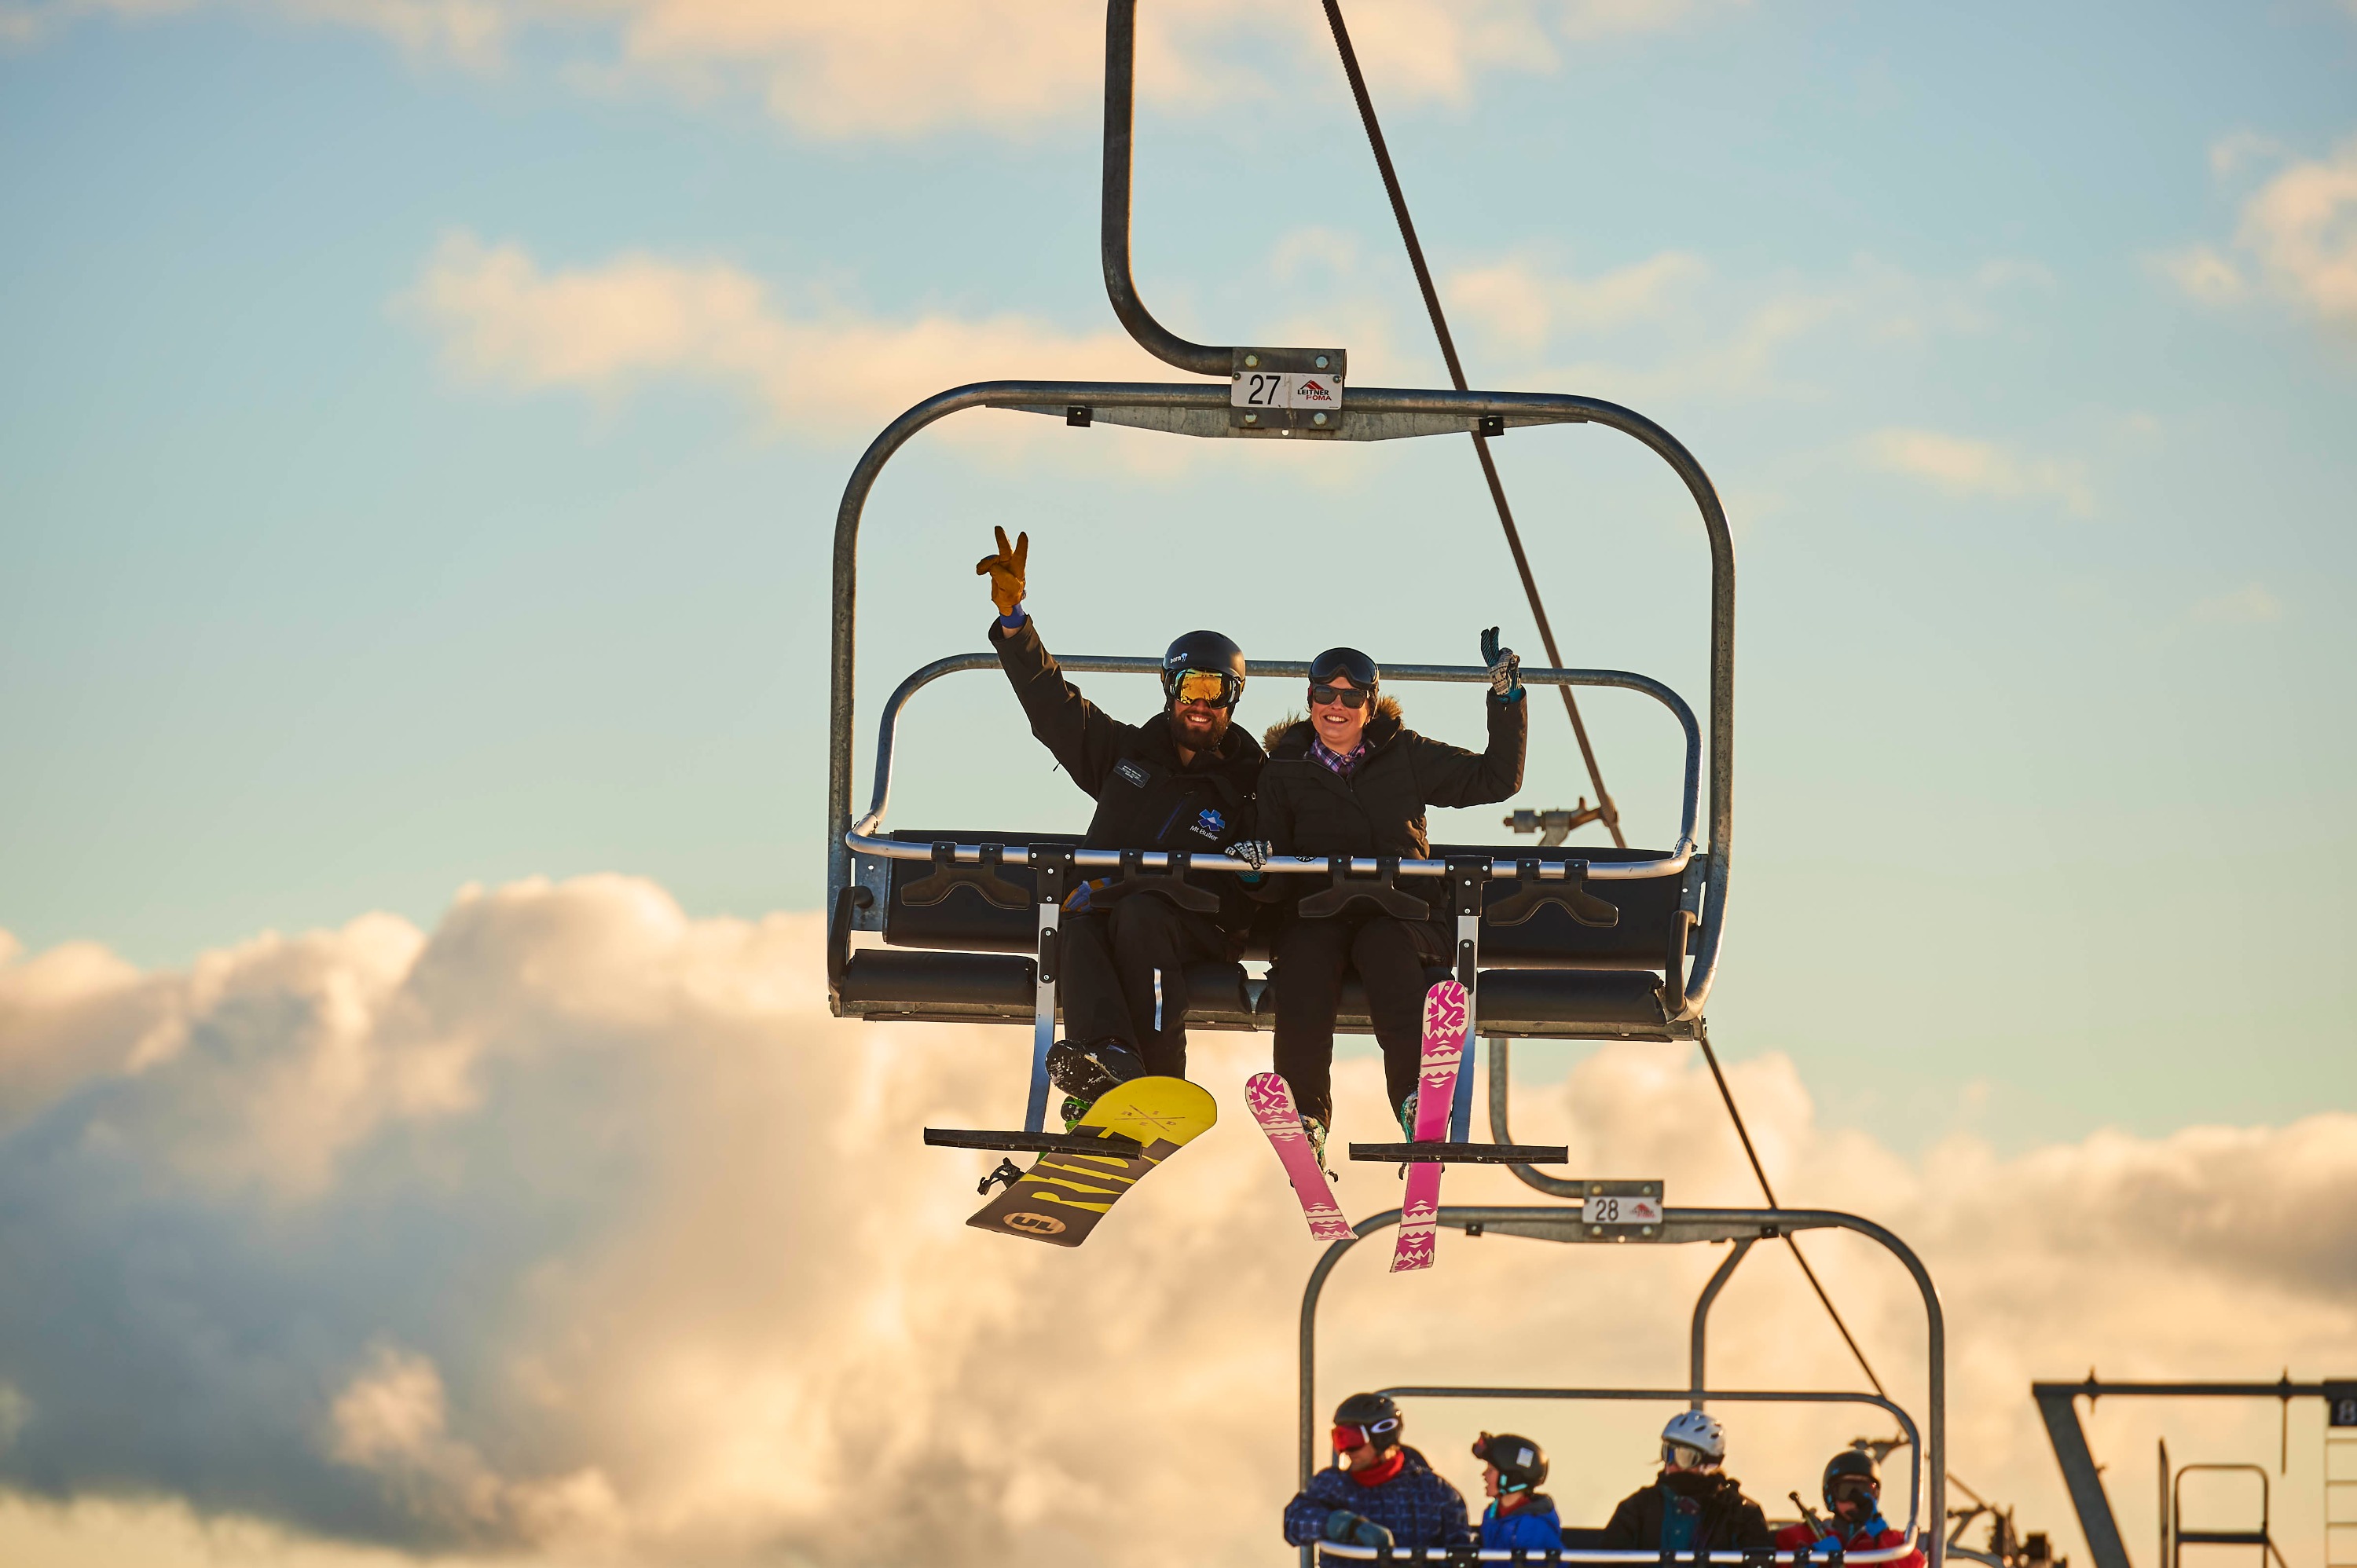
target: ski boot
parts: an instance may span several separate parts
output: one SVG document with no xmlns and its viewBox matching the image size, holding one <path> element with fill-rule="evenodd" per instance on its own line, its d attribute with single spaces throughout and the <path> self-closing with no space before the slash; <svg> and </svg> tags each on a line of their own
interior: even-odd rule
<svg viewBox="0 0 2357 1568">
<path fill-rule="evenodd" d="M 1049 1082 L 1066 1095 L 1060 1111 L 1067 1132 L 1072 1132 L 1103 1094 L 1116 1085 L 1146 1075 L 1146 1065 L 1127 1043 L 1115 1036 L 1108 1036 L 1082 1047 L 1066 1038 L 1051 1047 L 1047 1056 Z"/>
<path fill-rule="evenodd" d="M 1329 1170 L 1324 1158 L 1329 1132 L 1326 1122 L 1317 1117 L 1304 1114 L 1301 1118 L 1302 1125 L 1311 1151 L 1314 1163 L 1320 1171 L 1327 1172 L 1330 1179 L 1334 1174 Z"/>
</svg>

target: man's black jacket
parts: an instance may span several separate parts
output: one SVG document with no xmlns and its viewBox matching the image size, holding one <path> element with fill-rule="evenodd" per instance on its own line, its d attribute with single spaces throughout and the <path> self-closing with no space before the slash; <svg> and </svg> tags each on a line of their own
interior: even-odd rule
<svg viewBox="0 0 2357 1568">
<path fill-rule="evenodd" d="M 1665 1471 L 1655 1483 L 1631 1495 L 1620 1503 L 1604 1530 L 1602 1544 L 1606 1549 L 1655 1551 L 1661 1546 L 1665 1514 L 1674 1500 L 1695 1505 L 1699 1510 L 1695 1546 L 1702 1550 L 1752 1550 L 1770 1548 L 1773 1540 L 1760 1505 L 1743 1496 L 1738 1481 L 1719 1472 Z"/>
<path fill-rule="evenodd" d="M 1527 736 L 1526 703 L 1485 699 L 1489 733 L 1486 751 L 1478 754 L 1426 737 L 1403 726 L 1398 703 L 1383 695 L 1361 733 L 1368 754 L 1347 779 L 1330 770 L 1308 755 L 1314 729 L 1307 719 L 1281 727 L 1270 736 L 1270 759 L 1260 778 L 1259 822 L 1275 853 L 1286 854 L 1426 857 L 1429 852 L 1425 816 L 1427 807 L 1466 807 L 1506 800 L 1520 788 Z"/>
<path fill-rule="evenodd" d="M 994 619 L 989 637 L 1036 736 L 1079 786 L 1094 799 L 1097 806 L 1083 839 L 1085 847 L 1217 853 L 1232 843 L 1257 836 L 1254 792 L 1265 755 L 1252 736 L 1231 723 L 1214 751 L 1195 753 L 1192 767 L 1181 765 L 1166 712 L 1135 726 L 1114 720 L 1081 695 L 1045 649 L 1032 618 L 1010 631 Z M 1242 935 L 1252 911 L 1233 875 L 1193 874 L 1189 880 L 1220 894 L 1222 924 L 1233 935 Z"/>
</svg>

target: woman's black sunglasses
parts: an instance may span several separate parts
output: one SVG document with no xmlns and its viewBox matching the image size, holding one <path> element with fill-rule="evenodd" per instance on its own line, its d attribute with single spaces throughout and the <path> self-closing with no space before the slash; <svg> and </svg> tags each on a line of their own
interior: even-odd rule
<svg viewBox="0 0 2357 1568">
<path fill-rule="evenodd" d="M 1372 694 L 1369 691 L 1357 688 L 1343 689 L 1329 685 L 1312 683 L 1308 689 L 1308 699 L 1312 706 L 1338 703 L 1354 710 L 1365 706 Z"/>
</svg>

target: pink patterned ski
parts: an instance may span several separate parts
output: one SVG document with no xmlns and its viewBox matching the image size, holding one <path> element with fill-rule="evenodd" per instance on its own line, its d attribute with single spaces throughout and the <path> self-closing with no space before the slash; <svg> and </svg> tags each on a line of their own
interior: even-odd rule
<svg viewBox="0 0 2357 1568">
<path fill-rule="evenodd" d="M 1326 1174 L 1319 1168 L 1286 1079 L 1273 1071 L 1252 1075 L 1246 1084 L 1249 1109 L 1275 1150 L 1302 1207 L 1313 1238 L 1319 1240 L 1347 1240 L 1352 1232 L 1336 1200 Z"/>
<path fill-rule="evenodd" d="M 1423 1019 L 1421 1066 L 1414 1140 L 1433 1143 L 1445 1140 L 1469 1024 L 1467 992 L 1461 983 L 1452 979 L 1436 983 L 1428 989 Z M 1437 1162 L 1409 1165 L 1391 1273 L 1432 1267 L 1437 1240 L 1436 1227 L 1442 1165 Z"/>
</svg>

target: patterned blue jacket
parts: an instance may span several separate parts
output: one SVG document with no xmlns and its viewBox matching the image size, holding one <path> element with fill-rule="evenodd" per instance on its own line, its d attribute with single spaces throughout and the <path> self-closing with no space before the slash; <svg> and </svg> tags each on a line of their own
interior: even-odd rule
<svg viewBox="0 0 2357 1568">
<path fill-rule="evenodd" d="M 1473 1540 L 1465 1500 L 1455 1487 L 1434 1472 L 1416 1448 L 1404 1445 L 1405 1463 L 1395 1477 L 1376 1487 L 1361 1487 L 1345 1472 L 1330 1466 L 1315 1474 L 1307 1490 L 1296 1495 L 1284 1512 L 1284 1535 L 1288 1543 L 1299 1545 L 1321 1542 L 1329 1513 L 1341 1508 L 1386 1527 L 1400 1547 L 1469 1545 Z"/>
</svg>

